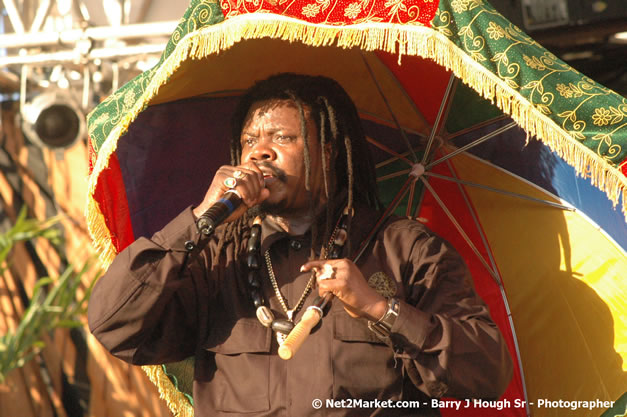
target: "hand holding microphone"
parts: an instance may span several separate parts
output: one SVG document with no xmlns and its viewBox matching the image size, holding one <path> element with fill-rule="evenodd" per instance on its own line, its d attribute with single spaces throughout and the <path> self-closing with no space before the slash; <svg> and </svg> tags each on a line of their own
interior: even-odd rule
<svg viewBox="0 0 627 417">
<path fill-rule="evenodd" d="M 223 166 L 218 170 L 201 204 L 193 210 L 194 215 L 198 218 L 197 223 L 200 232 L 206 235 L 211 234 L 217 226 L 223 222 L 229 222 L 235 220 L 243 215 L 247 208 L 252 207 L 262 202 L 270 195 L 270 191 L 265 187 L 264 174 L 253 161 L 237 167 Z"/>
</svg>

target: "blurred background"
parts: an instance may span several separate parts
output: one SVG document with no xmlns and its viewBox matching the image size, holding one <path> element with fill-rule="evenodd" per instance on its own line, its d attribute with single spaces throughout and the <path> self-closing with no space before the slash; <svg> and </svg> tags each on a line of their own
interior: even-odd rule
<svg viewBox="0 0 627 417">
<path fill-rule="evenodd" d="M 113 360 L 88 336 L 85 326 L 69 323 L 64 315 L 33 317 L 25 329 L 44 328 L 44 335 L 36 340 L 42 348 L 27 362 L 19 358 L 10 363 L 9 355 L 20 353 L 9 337 L 16 334 L 30 301 L 39 300 L 45 304 L 47 298 L 35 289 L 42 276 L 60 277 L 68 270 L 76 271 L 74 285 L 67 286 L 83 298 L 98 275 L 97 261 L 85 264 L 94 257 L 84 219 L 88 169 L 88 153 L 85 115 L 120 86 L 154 65 L 187 5 L 184 1 L 160 0 L 2 0 L 0 23 L 0 234 L 0 335 L 0 361 L 6 369 L 15 369 L 0 378 L 0 416 L 12 417 L 81 416 L 168 416 L 169 412 L 142 371 Z M 490 0 L 498 10 L 557 56 L 588 76 L 627 97 L 627 3 L 623 0 Z M 56 218 L 56 225 L 25 225 L 18 220 L 20 211 L 39 221 Z M 54 229 L 56 238 L 25 239 Z M 10 253 L 10 257 L 3 263 L 2 253 Z"/>
</svg>

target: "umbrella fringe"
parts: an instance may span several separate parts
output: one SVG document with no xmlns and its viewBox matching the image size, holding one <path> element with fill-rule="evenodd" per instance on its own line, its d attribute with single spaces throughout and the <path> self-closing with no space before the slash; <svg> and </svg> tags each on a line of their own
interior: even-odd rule
<svg viewBox="0 0 627 417">
<path fill-rule="evenodd" d="M 88 195 L 87 203 L 85 211 L 86 221 L 91 239 L 98 252 L 98 256 L 103 267 L 106 268 L 111 264 L 118 251 L 115 248 L 110 231 L 106 224 L 106 222 L 98 203 L 91 192 Z"/>
<path fill-rule="evenodd" d="M 193 408 L 189 401 L 182 392 L 179 391 L 168 377 L 162 366 L 158 365 L 148 365 L 142 366 L 142 370 L 146 373 L 150 380 L 158 389 L 161 399 L 164 399 L 172 412 L 174 417 L 193 417 L 194 415 Z"/>
<path fill-rule="evenodd" d="M 311 24 L 287 17 L 249 14 L 232 18 L 220 24 L 203 28 L 180 39 L 177 46 L 153 75 L 142 95 L 125 113 L 108 136 L 100 150 L 89 184 L 89 198 L 86 215 L 90 231 L 97 247 L 101 248 L 101 260 L 108 265 L 117 252 L 111 243 L 110 235 L 93 197 L 98 176 L 107 167 L 109 157 L 116 150 L 118 140 L 127 130 L 130 124 L 157 94 L 160 88 L 186 59 L 201 59 L 226 50 L 244 39 L 274 38 L 292 42 L 298 41 L 310 46 L 327 46 L 334 43 L 343 48 L 357 47 L 366 51 L 381 51 L 397 53 L 400 61 L 404 55 L 429 58 L 451 71 L 460 79 L 511 117 L 531 136 L 537 137 L 574 168 L 578 175 L 590 178 L 592 184 L 604 191 L 615 207 L 622 198 L 622 211 L 627 218 L 627 181 L 618 169 L 609 166 L 604 159 L 578 143 L 574 138 L 564 131 L 519 93 L 505 84 L 503 80 L 490 72 L 437 30 L 420 25 L 400 27 L 392 24 L 374 23 L 354 25 L 350 27 Z"/>
<path fill-rule="evenodd" d="M 589 149 L 579 144 L 577 140 L 563 130 L 519 93 L 505 84 L 503 80 L 491 73 L 443 35 L 438 34 L 427 39 L 428 46 L 426 51 L 415 51 L 417 55 L 435 60 L 439 64 L 450 70 L 466 84 L 509 116 L 523 129 L 527 132 L 527 138 L 534 135 L 574 168 L 578 175 L 589 178 L 593 185 L 604 191 L 615 207 L 622 198 L 622 211 L 627 219 L 627 181 L 622 175 L 619 169 L 610 167 L 604 159 Z M 410 44 L 421 43 L 416 40 Z"/>
<path fill-rule="evenodd" d="M 356 39 L 354 45 L 366 50 L 380 49 L 394 52 L 394 44 L 398 42 L 399 64 L 403 55 L 419 56 L 432 59 L 452 72 L 465 83 L 505 113 L 511 116 L 527 133 L 527 137 L 535 136 L 574 168 L 578 175 L 590 178 L 592 184 L 605 192 L 615 208 L 622 197 L 622 211 L 627 219 L 627 182 L 618 168 L 610 167 L 604 159 L 579 143 L 576 139 L 563 130 L 518 92 L 506 85 L 504 81 L 489 71 L 442 34 L 432 30 L 421 30 L 417 27 L 410 27 L 401 30 L 397 29 L 387 32 L 394 37 L 386 37 L 389 42 L 382 48 Z"/>
</svg>

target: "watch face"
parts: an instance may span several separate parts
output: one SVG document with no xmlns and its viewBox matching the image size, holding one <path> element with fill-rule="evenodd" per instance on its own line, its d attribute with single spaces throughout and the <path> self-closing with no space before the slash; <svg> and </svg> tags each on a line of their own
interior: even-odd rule
<svg viewBox="0 0 627 417">
<path fill-rule="evenodd" d="M 396 294 L 397 288 L 396 282 L 391 278 L 383 272 L 375 272 L 368 280 L 369 286 L 374 289 L 380 294 L 386 298 L 392 297 Z"/>
</svg>

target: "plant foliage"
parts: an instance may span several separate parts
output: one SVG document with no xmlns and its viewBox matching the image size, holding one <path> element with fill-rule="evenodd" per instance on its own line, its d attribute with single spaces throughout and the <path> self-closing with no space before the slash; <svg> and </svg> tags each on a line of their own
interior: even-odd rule
<svg viewBox="0 0 627 417">
<path fill-rule="evenodd" d="M 15 331 L 10 331 L 0 337 L 0 384 L 4 381 L 9 373 L 14 369 L 22 367 L 37 354 L 44 346 L 42 335 L 51 331 L 58 327 L 80 327 L 82 324 L 77 318 L 86 312 L 87 302 L 96 279 L 94 278 L 81 297 L 77 298 L 77 291 L 81 284 L 81 278 L 90 268 L 89 260 L 77 273 L 71 264 L 56 280 L 46 276 L 39 279 L 33 290 L 31 301 Z M 58 219 L 51 219 L 44 222 L 26 218 L 26 211 L 22 210 L 12 228 L 6 233 L 0 235 L 0 275 L 4 275 L 7 269 L 8 256 L 16 243 L 40 237 L 47 239 L 54 243 L 58 243 L 60 238 L 58 229 L 54 227 Z"/>
</svg>

